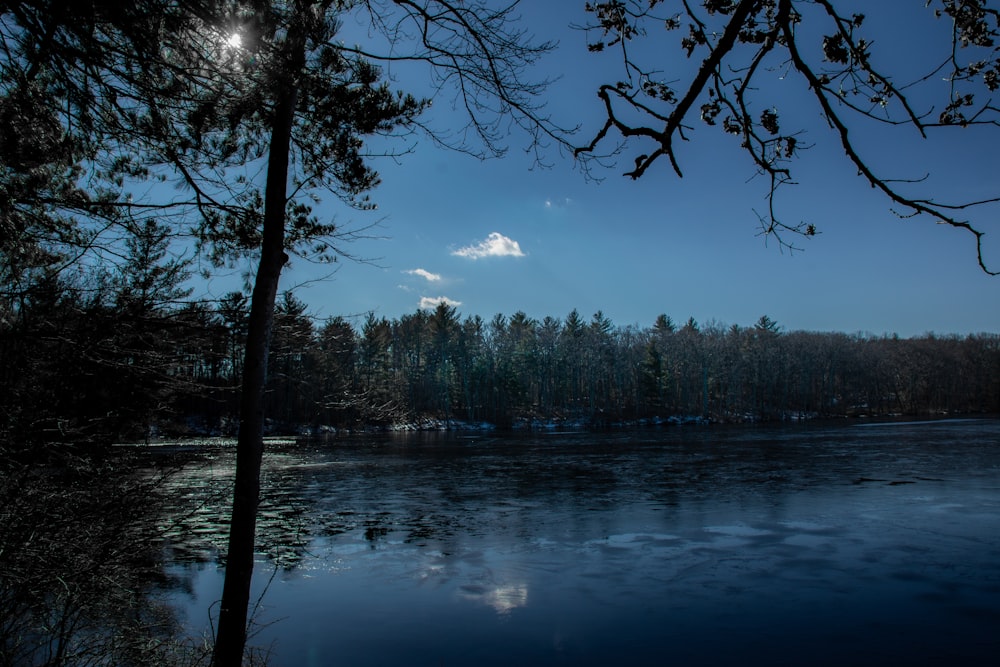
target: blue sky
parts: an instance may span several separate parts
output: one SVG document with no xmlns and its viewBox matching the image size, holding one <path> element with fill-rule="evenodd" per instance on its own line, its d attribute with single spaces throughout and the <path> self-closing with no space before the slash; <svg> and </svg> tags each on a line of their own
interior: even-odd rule
<svg viewBox="0 0 1000 667">
<path fill-rule="evenodd" d="M 326 280 L 331 269 L 298 261 L 282 278 L 282 289 L 294 287 L 318 317 L 375 315 L 395 318 L 446 298 L 465 316 L 525 311 L 530 317 L 563 317 L 574 308 L 587 318 L 600 309 L 618 325 L 650 326 L 660 312 L 677 320 L 749 325 L 765 313 L 788 330 L 913 334 L 1000 332 L 1000 278 L 987 276 L 977 267 L 973 236 L 920 218 L 904 220 L 892 214 L 888 201 L 866 185 L 840 153 L 835 135 L 819 122 L 818 111 L 797 80 L 786 81 L 774 71 L 775 98 L 782 121 L 802 127 L 812 147 L 794 166 L 799 184 L 782 192 L 784 217 L 815 223 L 819 236 L 794 240 L 804 251 L 791 252 L 760 236 L 755 211 L 766 208 L 766 187 L 734 140 L 715 129 L 696 126 L 678 152 L 685 178 L 677 178 L 664 160 L 637 182 L 620 175 L 638 151 L 625 152 L 619 167 L 595 171 L 601 182 L 586 179 L 570 157 L 553 148 L 546 156 L 552 166 L 539 170 L 521 149 L 528 139 L 513 133 L 507 158 L 482 162 L 418 138 L 414 151 L 400 160 L 377 162 L 383 182 L 372 194 L 380 209 L 372 215 L 331 206 L 330 212 L 358 227 L 379 223 L 368 233 L 380 237 L 352 242 L 346 249 L 370 262 L 340 262 Z M 986 130 L 962 130 L 922 143 L 913 131 L 860 128 L 861 136 L 887 174 L 914 179 L 933 169 L 929 185 L 951 195 L 980 196 L 998 183 L 1000 155 Z M 584 36 L 566 25 L 586 21 L 581 2 L 528 2 L 524 13 L 538 35 L 558 37 L 561 46 L 544 60 L 538 76 L 561 75 L 544 98 L 554 119 L 566 125 L 581 124 L 580 143 L 586 142 L 602 121 L 596 86 L 613 78 L 615 58 L 586 53 Z M 891 29 L 877 33 L 880 17 L 872 16 L 870 34 L 878 39 L 874 51 L 909 67 L 934 49 L 913 50 L 901 23 L 882 23 Z M 1000 268 L 999 231 L 995 216 L 980 219 L 987 232 L 987 259 Z M 935 35 L 929 13 L 917 2 L 912 27 L 923 46 Z M 672 37 L 659 43 L 665 66 L 688 67 Z M 435 104 L 427 119 L 442 128 L 455 121 L 447 104 Z M 226 291 L 221 280 L 212 289 Z"/>
</svg>

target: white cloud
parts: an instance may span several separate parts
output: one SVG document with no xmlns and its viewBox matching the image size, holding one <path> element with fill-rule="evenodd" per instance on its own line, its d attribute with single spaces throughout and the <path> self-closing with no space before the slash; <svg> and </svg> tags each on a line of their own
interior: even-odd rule
<svg viewBox="0 0 1000 667">
<path fill-rule="evenodd" d="M 452 252 L 452 255 L 474 259 L 504 256 L 521 257 L 525 256 L 517 242 L 497 232 L 491 232 L 486 240 L 477 244 L 461 248 Z"/>
<path fill-rule="evenodd" d="M 438 282 L 442 280 L 442 275 L 433 273 L 421 268 L 403 271 L 405 273 L 421 277 L 430 282 Z"/>
<path fill-rule="evenodd" d="M 456 308 L 463 303 L 443 296 L 438 297 L 421 297 L 419 305 L 419 308 L 423 310 L 432 310 L 437 308 L 439 304 L 443 303 Z"/>
<path fill-rule="evenodd" d="M 544 209 L 552 211 L 567 208 L 573 204 L 573 200 L 567 197 L 567 198 L 558 199 L 548 198 L 544 201 Z"/>
</svg>

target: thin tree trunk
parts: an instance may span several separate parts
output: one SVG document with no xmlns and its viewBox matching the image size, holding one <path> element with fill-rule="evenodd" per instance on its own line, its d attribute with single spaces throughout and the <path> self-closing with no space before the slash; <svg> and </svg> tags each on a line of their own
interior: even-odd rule
<svg viewBox="0 0 1000 667">
<path fill-rule="evenodd" d="M 279 86 L 270 142 L 260 262 L 253 289 L 245 352 L 240 405 L 240 421 L 233 501 L 225 576 L 213 661 L 214 667 L 239 667 L 242 663 L 247 631 L 247 623 L 254 556 L 255 531 L 260 490 L 260 474 L 263 451 L 264 393 L 277 290 L 281 271 L 288 258 L 284 251 L 285 215 L 290 146 L 296 99 L 295 70 L 290 67 L 285 85 Z M 290 48 L 301 50 L 290 37 Z"/>
</svg>

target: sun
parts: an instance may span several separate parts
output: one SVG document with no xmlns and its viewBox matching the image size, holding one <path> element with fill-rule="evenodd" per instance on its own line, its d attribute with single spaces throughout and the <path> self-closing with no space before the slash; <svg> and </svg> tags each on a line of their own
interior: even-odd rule
<svg viewBox="0 0 1000 667">
<path fill-rule="evenodd" d="M 226 40 L 226 44 L 229 48 L 236 49 L 240 48 L 242 45 L 242 36 L 237 32 L 233 32 Z"/>
</svg>

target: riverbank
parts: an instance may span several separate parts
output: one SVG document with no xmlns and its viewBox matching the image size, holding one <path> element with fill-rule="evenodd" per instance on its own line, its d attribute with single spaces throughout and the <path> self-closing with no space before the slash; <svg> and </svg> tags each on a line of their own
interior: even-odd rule
<svg viewBox="0 0 1000 667">
<path fill-rule="evenodd" d="M 388 423 L 354 424 L 343 426 L 324 424 L 291 424 L 277 420 L 265 420 L 265 437 L 270 439 L 319 437 L 340 435 L 415 432 L 494 432 L 498 433 L 570 431 L 595 431 L 692 426 L 702 427 L 713 425 L 756 425 L 824 421 L 891 422 L 903 419 L 934 421 L 945 419 L 993 417 L 992 413 L 940 413 L 915 415 L 902 413 L 879 414 L 861 411 L 850 414 L 823 414 L 816 412 L 788 412 L 769 417 L 751 413 L 724 416 L 672 415 L 664 418 L 659 416 L 631 419 L 616 419 L 599 416 L 544 417 L 524 416 L 502 425 L 484 420 L 470 420 L 425 416 Z M 163 428 L 152 426 L 143 442 L 152 444 L 161 441 L 236 438 L 237 424 L 224 424 L 211 427 L 194 418 L 179 424 L 175 423 Z"/>
</svg>

